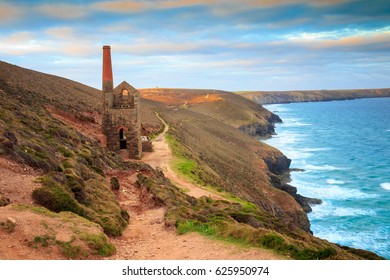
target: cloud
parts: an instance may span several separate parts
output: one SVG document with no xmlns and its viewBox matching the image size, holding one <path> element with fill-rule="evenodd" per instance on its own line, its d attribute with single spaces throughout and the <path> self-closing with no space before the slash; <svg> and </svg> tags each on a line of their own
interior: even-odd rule
<svg viewBox="0 0 390 280">
<path fill-rule="evenodd" d="M 40 33 L 23 31 L 0 37 L 1 44 L 0 47 L 0 53 L 17 56 L 22 55 L 28 55 L 41 54 L 62 56 L 83 57 L 87 57 L 95 55 L 100 51 L 88 38 L 77 38 L 71 28 L 67 27 L 62 27 L 60 28 L 51 28 L 47 30 L 42 34 Z M 50 36 L 44 36 L 44 34 L 48 34 Z"/>
<path fill-rule="evenodd" d="M 68 40 L 75 39 L 74 29 L 70 27 L 54 27 L 46 30 L 46 33 L 51 36 L 57 39 Z"/>
<path fill-rule="evenodd" d="M 87 42 L 82 43 L 84 42 L 76 43 L 72 42 L 61 46 L 61 52 L 66 55 L 81 57 L 95 56 L 99 53 L 100 49 L 93 45 Z"/>
<path fill-rule="evenodd" d="M 158 1 L 145 0 L 141 1 L 129 0 L 117 0 L 113 1 L 109 1 L 97 2 L 91 6 L 96 9 L 118 13 L 135 13 L 147 10 L 170 9 L 200 6 L 204 6 L 212 9 L 216 14 L 223 15 L 239 12 L 256 8 L 265 8 L 285 6 L 295 4 L 303 4 L 316 7 L 331 6 L 355 1 L 357 0 L 244 0 L 240 1 L 232 0 L 180 0 Z"/>
<path fill-rule="evenodd" d="M 11 21 L 15 21 L 19 19 L 19 18 L 23 16 L 23 10 L 20 8 L 16 6 L 11 5 L 4 3 L 0 3 L 0 24 L 2 24 L 7 23 Z"/>
<path fill-rule="evenodd" d="M 138 40 L 128 44 L 113 44 L 112 48 L 119 52 L 124 53 L 130 54 L 145 55 L 157 55 L 174 54 L 172 55 L 181 54 L 190 54 L 197 53 L 212 52 L 218 49 L 223 48 L 228 46 L 227 42 L 217 41 L 218 40 L 210 41 L 184 42 L 164 41 L 152 41 Z"/>
<path fill-rule="evenodd" d="M 343 48 L 352 48 L 376 45 L 378 45 L 379 49 L 389 49 L 390 45 L 390 26 L 384 28 L 375 30 L 353 30 L 347 29 L 330 32 L 306 33 L 299 33 L 299 34 L 287 37 L 287 41 L 299 45 L 310 48 L 317 49 L 336 48 L 334 47 Z"/>
<path fill-rule="evenodd" d="M 31 32 L 27 32 L 23 31 L 25 32 L 20 32 L 14 33 L 8 36 L 0 37 L 1 42 L 0 48 L 0 52 L 11 55 L 25 55 L 35 53 L 44 53 L 52 50 L 47 42 L 38 41 L 34 39 L 35 35 Z"/>
<path fill-rule="evenodd" d="M 88 10 L 86 6 L 82 5 L 64 4 L 44 4 L 35 7 L 35 10 L 40 13 L 50 17 L 64 19 L 72 19 L 79 18 L 83 17 L 88 14 Z"/>
<path fill-rule="evenodd" d="M 136 13 L 140 11 L 145 10 L 149 7 L 149 8 L 153 7 L 148 2 L 142 1 L 141 2 L 135 1 L 124 1 L 119 0 L 115 1 L 108 1 L 98 2 L 92 5 L 93 8 L 99 10 L 118 13 Z"/>
</svg>

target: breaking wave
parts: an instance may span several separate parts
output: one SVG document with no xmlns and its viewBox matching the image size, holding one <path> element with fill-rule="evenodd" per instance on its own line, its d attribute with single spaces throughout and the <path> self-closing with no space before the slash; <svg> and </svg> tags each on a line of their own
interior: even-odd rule
<svg viewBox="0 0 390 280">
<path fill-rule="evenodd" d="M 383 189 L 388 190 L 390 191 L 390 183 L 386 182 L 385 183 L 381 183 L 380 185 Z"/>
<path fill-rule="evenodd" d="M 306 164 L 303 168 L 306 170 L 315 170 L 326 171 L 341 170 L 345 170 L 348 168 L 344 168 L 328 165 L 318 166 L 310 164 Z"/>
<path fill-rule="evenodd" d="M 345 182 L 340 180 L 331 179 L 327 179 L 326 182 L 331 185 L 336 185 L 345 184 Z"/>
</svg>

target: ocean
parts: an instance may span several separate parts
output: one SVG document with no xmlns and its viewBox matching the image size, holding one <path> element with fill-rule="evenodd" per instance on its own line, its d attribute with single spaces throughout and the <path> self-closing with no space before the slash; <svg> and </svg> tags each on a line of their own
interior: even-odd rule
<svg viewBox="0 0 390 280">
<path fill-rule="evenodd" d="M 296 186 L 300 194 L 305 196 L 322 199 L 324 203 L 313 207 L 313 211 L 308 215 L 314 235 L 338 244 L 372 251 L 390 260 L 390 98 L 375 98 L 343 101 L 281 104 L 265 105 L 264 107 L 280 116 L 284 123 L 276 125 L 276 134 L 273 138 L 263 141 L 281 150 L 288 157 L 292 159 L 291 168 L 303 169 L 303 172 L 296 171 L 291 173 L 291 185 Z"/>
</svg>

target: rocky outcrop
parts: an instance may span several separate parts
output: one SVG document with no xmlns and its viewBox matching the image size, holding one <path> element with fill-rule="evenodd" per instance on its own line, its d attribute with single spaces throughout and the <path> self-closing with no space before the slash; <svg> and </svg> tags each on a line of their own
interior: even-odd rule
<svg viewBox="0 0 390 280">
<path fill-rule="evenodd" d="M 271 124 L 273 125 L 277 123 L 281 123 L 282 121 L 282 120 L 278 115 L 271 112 L 270 111 L 270 115 L 267 117 L 267 121 Z"/>
<path fill-rule="evenodd" d="M 293 197 L 300 206 L 301 206 L 305 213 L 310 213 L 312 210 L 311 206 L 313 205 L 317 205 L 322 203 L 321 199 L 305 197 L 297 193 L 298 192 L 297 188 L 285 182 L 286 179 L 289 175 L 289 173 L 290 172 L 286 171 L 284 179 L 280 176 L 276 175 L 273 173 L 269 174 L 269 176 L 271 180 L 272 185 L 276 188 L 281 190 L 287 193 Z"/>
<path fill-rule="evenodd" d="M 275 134 L 274 126 L 271 124 L 264 124 L 256 122 L 254 123 L 248 124 L 240 126 L 239 129 L 249 135 L 256 137 L 267 138 L 274 134 Z"/>
<path fill-rule="evenodd" d="M 288 184 L 283 184 L 280 189 L 288 193 L 292 196 L 294 197 L 294 198 L 306 213 L 310 213 L 312 210 L 311 206 L 313 205 L 317 205 L 322 203 L 322 201 L 321 199 L 313 198 L 306 197 L 299 194 L 297 194 L 297 188 Z"/>
<path fill-rule="evenodd" d="M 281 154 L 280 155 L 276 155 L 272 157 L 269 157 L 263 158 L 264 162 L 266 163 L 269 170 L 271 172 L 277 175 L 284 175 L 289 172 L 289 168 L 291 163 L 291 159 L 287 158 L 285 155 Z"/>
<path fill-rule="evenodd" d="M 255 122 L 243 125 L 239 127 L 239 129 L 249 135 L 256 137 L 264 138 L 268 138 L 275 134 L 275 126 L 274 128 L 275 123 L 279 123 L 282 122 L 282 121 L 279 116 L 275 114 L 270 112 L 263 123 L 257 122 Z M 256 116 L 256 117 L 264 119 L 260 116 Z"/>
</svg>

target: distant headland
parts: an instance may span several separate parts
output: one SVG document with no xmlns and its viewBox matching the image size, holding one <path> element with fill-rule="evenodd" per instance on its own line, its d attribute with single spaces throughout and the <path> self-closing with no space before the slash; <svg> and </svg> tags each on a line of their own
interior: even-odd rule
<svg viewBox="0 0 390 280">
<path fill-rule="evenodd" d="M 262 104 L 296 103 L 297 102 L 318 102 L 323 101 L 346 100 L 358 99 L 365 98 L 369 98 L 390 97 L 390 88 L 385 88 L 381 89 L 360 89 L 338 90 L 305 90 L 283 91 L 241 91 L 235 92 L 257 103 Z"/>
</svg>

